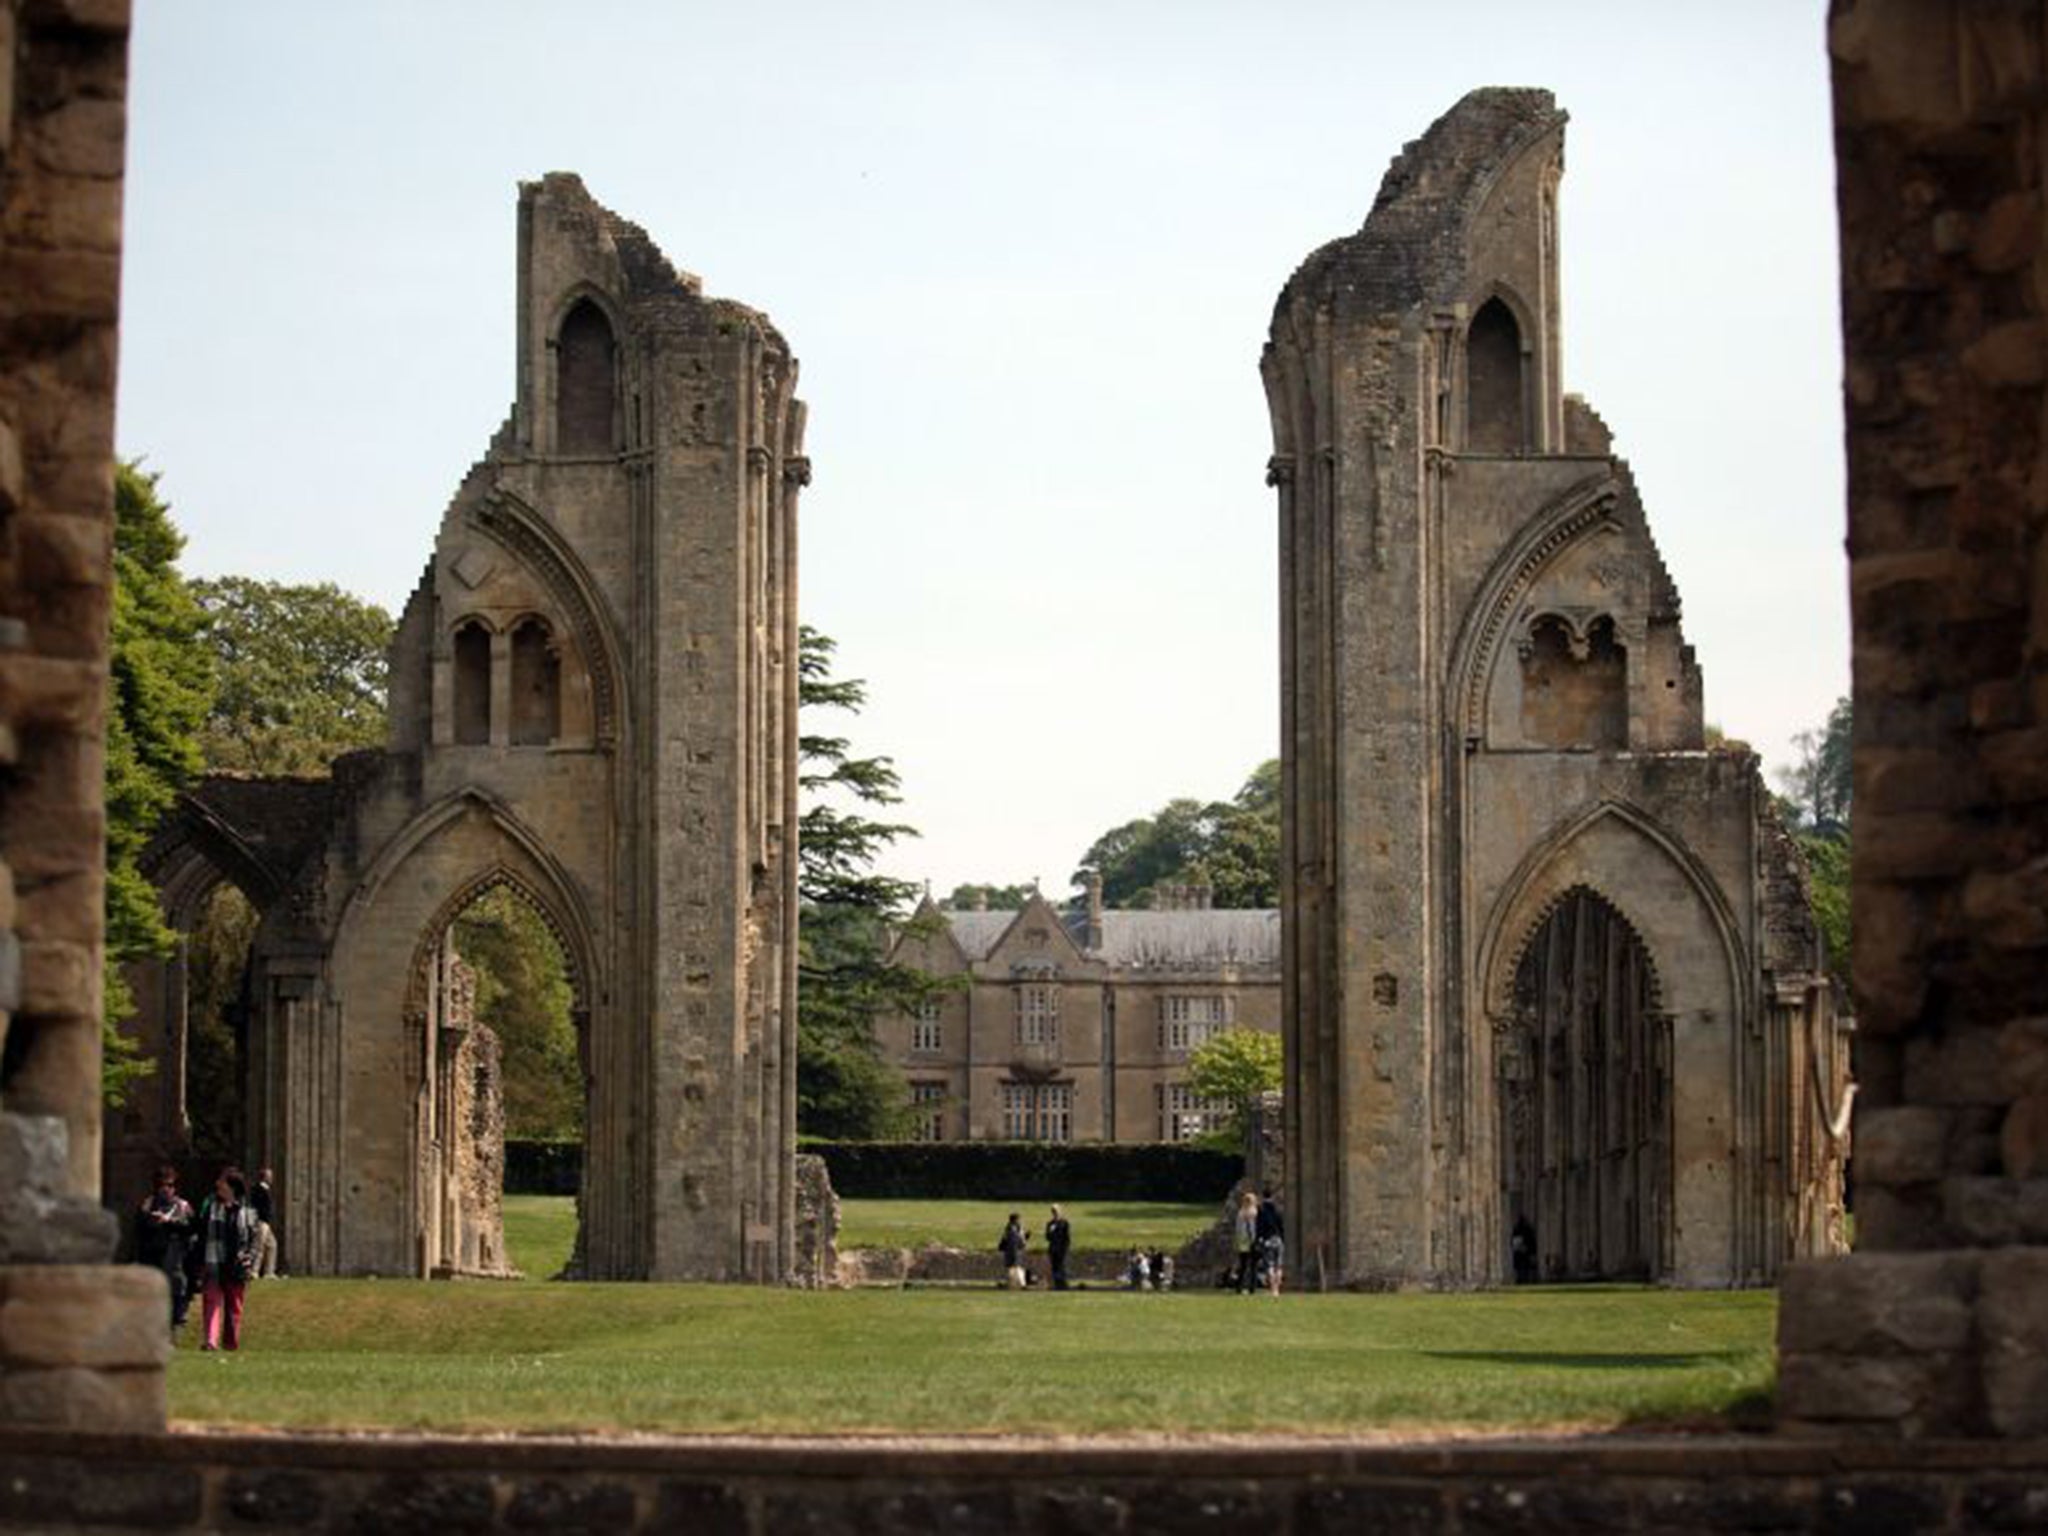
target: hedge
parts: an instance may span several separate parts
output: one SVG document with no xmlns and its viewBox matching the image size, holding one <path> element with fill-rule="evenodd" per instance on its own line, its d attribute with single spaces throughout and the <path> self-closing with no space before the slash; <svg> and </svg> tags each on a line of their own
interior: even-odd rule
<svg viewBox="0 0 2048 1536">
<path fill-rule="evenodd" d="M 581 1143 L 508 1139 L 505 1143 L 504 1192 L 508 1194 L 576 1194 L 580 1187 L 583 1150 Z"/>
<path fill-rule="evenodd" d="M 983 1142 L 806 1142 L 801 1149 L 824 1157 L 835 1191 L 843 1198 L 1022 1200 L 1115 1200 L 1193 1202 L 1221 1201 L 1243 1174 L 1244 1158 L 1239 1154 L 1177 1144 L 1108 1144 L 993 1141 Z"/>
<path fill-rule="evenodd" d="M 1244 1174 L 1244 1158 L 1239 1154 L 1177 1144 L 1115 1144 L 1012 1142 L 807 1142 L 801 1149 L 824 1157 L 835 1191 L 843 1198 L 1022 1200 L 1122 1200 L 1196 1203 L 1221 1200 Z M 582 1146 L 576 1143 L 507 1140 L 504 1191 L 510 1194 L 574 1194 L 580 1185 Z"/>
</svg>

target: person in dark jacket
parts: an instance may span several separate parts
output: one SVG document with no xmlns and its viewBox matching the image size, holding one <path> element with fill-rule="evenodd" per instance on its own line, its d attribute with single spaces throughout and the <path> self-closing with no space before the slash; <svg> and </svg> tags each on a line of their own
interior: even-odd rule
<svg viewBox="0 0 2048 1536">
<path fill-rule="evenodd" d="M 1280 1209 L 1270 1188 L 1262 1191 L 1255 1219 L 1255 1234 L 1258 1246 L 1258 1256 L 1269 1294 L 1276 1298 L 1280 1295 L 1284 1269 L 1284 1223 Z"/>
<path fill-rule="evenodd" d="M 136 1261 L 163 1270 L 170 1288 L 170 1326 L 175 1330 L 185 1323 L 192 1295 L 187 1276 L 187 1250 L 193 1234 L 195 1217 L 192 1206 L 177 1193 L 177 1170 L 168 1164 L 157 1169 L 153 1191 L 138 1204 L 136 1236 Z"/>
<path fill-rule="evenodd" d="M 1004 1260 L 1006 1284 L 1012 1289 L 1023 1289 L 1027 1283 L 1023 1263 L 1028 1234 L 1021 1226 L 1019 1213 L 1011 1213 L 997 1247 Z"/>
<path fill-rule="evenodd" d="M 213 1194 L 203 1203 L 198 1217 L 202 1255 L 202 1309 L 205 1351 L 238 1350 L 246 1285 L 255 1269 L 260 1246 L 259 1226 L 254 1210 L 247 1202 L 247 1182 L 238 1168 L 227 1168 L 217 1178 Z"/>
<path fill-rule="evenodd" d="M 1055 1290 L 1068 1290 L 1067 1260 L 1071 1245 L 1071 1227 L 1058 1205 L 1050 1207 L 1050 1216 L 1044 1233 L 1051 1273 L 1051 1288 Z"/>
</svg>

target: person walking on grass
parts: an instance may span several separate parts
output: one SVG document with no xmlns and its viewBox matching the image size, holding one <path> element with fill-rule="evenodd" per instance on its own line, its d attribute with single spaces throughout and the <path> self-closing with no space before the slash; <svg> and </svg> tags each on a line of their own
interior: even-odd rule
<svg viewBox="0 0 2048 1536">
<path fill-rule="evenodd" d="M 239 1347 L 246 1286 L 255 1269 L 260 1245 L 259 1222 L 247 1199 L 247 1183 L 239 1168 L 224 1169 L 198 1215 L 202 1250 L 203 1351 L 236 1351 Z"/>
<path fill-rule="evenodd" d="M 1255 1193 L 1248 1188 L 1241 1192 L 1233 1222 L 1233 1242 L 1237 1265 L 1235 1286 L 1239 1293 L 1248 1295 L 1254 1292 L 1258 1249 L 1258 1229 L 1259 1201 Z"/>
<path fill-rule="evenodd" d="M 1004 1264 L 1006 1285 L 1013 1290 L 1025 1289 L 1024 1255 L 1029 1235 L 1022 1227 L 1019 1213 L 1011 1213 L 998 1245 Z"/>
<path fill-rule="evenodd" d="M 1276 1298 L 1280 1295 L 1284 1269 L 1284 1223 L 1280 1209 L 1270 1189 L 1264 1189 L 1257 1207 L 1255 1221 L 1255 1235 L 1259 1249 L 1259 1262 L 1264 1271 L 1269 1294 Z"/>
<path fill-rule="evenodd" d="M 170 1326 L 174 1331 L 185 1323 L 192 1295 L 187 1276 L 188 1246 L 193 1236 L 194 1214 L 192 1206 L 177 1193 L 177 1169 L 167 1164 L 157 1169 L 153 1192 L 142 1199 L 137 1211 L 136 1261 L 163 1270 L 170 1290 Z"/>
<path fill-rule="evenodd" d="M 1057 1204 L 1050 1207 L 1050 1216 L 1044 1234 L 1050 1265 L 1052 1289 L 1058 1291 L 1068 1290 L 1067 1260 L 1071 1245 L 1071 1227 Z"/>
<path fill-rule="evenodd" d="M 276 1220 L 271 1168 L 258 1168 L 256 1180 L 249 1190 L 249 1203 L 255 1214 L 259 1225 L 259 1245 L 258 1258 L 253 1278 L 278 1278 L 278 1243 L 275 1231 Z"/>
</svg>

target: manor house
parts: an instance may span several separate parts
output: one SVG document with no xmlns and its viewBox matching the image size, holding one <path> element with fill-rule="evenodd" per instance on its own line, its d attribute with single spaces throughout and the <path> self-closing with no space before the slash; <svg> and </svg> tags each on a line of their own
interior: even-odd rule
<svg viewBox="0 0 2048 1536">
<path fill-rule="evenodd" d="M 1188 1055 L 1214 1032 L 1231 1026 L 1279 1031 L 1278 911 L 1212 909 L 1206 885 L 1163 887 L 1152 910 L 1104 910 L 1099 879 L 1090 881 L 1082 911 L 1062 912 L 1036 893 L 1020 911 L 945 910 L 926 901 L 893 956 L 939 975 L 964 978 L 964 984 L 915 1015 L 879 1019 L 876 1032 L 885 1056 L 905 1074 L 917 1112 L 915 1134 L 920 1140 L 1182 1141 L 1220 1126 L 1224 1107 L 1196 1095 L 1187 1082 Z"/>
</svg>

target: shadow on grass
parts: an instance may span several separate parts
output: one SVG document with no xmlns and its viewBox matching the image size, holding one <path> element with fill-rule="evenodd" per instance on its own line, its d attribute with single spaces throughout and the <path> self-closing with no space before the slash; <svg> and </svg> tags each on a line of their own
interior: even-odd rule
<svg viewBox="0 0 2048 1536">
<path fill-rule="evenodd" d="M 1539 1367 L 1628 1370 L 1643 1369 L 1685 1369 L 1720 1360 L 1738 1358 L 1744 1352 L 1728 1350 L 1675 1353 L 1607 1353 L 1539 1351 L 1425 1350 L 1418 1352 L 1432 1358 Z"/>
</svg>

